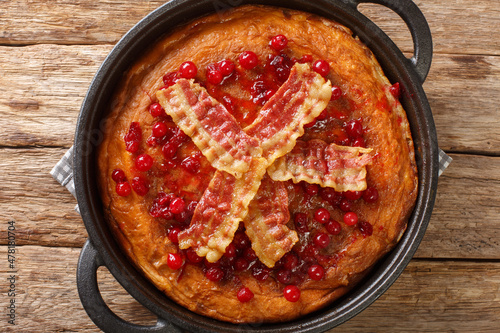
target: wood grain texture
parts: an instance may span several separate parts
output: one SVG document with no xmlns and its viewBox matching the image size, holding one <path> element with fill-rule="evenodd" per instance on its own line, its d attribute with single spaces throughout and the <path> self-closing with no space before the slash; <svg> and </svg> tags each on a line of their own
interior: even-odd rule
<svg viewBox="0 0 500 333">
<path fill-rule="evenodd" d="M 71 146 L 80 107 L 94 74 L 112 47 L 107 45 L 80 46 L 36 45 L 23 47 L 0 47 L 0 129 L 0 146 Z M 497 130 L 500 123 L 500 113 L 491 111 L 498 109 L 499 100 L 491 96 L 500 96 L 500 57 L 490 56 L 444 55 L 437 54 L 434 58 L 431 70 L 424 86 L 435 119 L 440 147 L 448 151 L 455 152 L 484 153 L 500 156 L 500 131 Z M 453 116 L 453 122 L 449 121 L 449 116 Z"/>
<path fill-rule="evenodd" d="M 430 258 L 500 259 L 500 201 L 496 195 L 492 195 L 500 185 L 500 158 L 476 155 L 470 155 L 452 154 L 453 161 L 449 167 L 439 179 L 436 203 L 428 229 L 416 255 L 419 257 Z"/>
<path fill-rule="evenodd" d="M 493 331 L 498 327 L 492 327 L 500 313 L 500 263 L 444 262 L 413 260 L 392 287 L 377 301 L 354 319 L 328 332 L 442 332 L 446 331 L 481 332 Z M 77 331 L 82 332 L 99 332 L 84 311 L 79 299 L 76 286 L 76 266 L 80 250 L 76 248 L 58 248 L 34 246 L 17 247 L 17 265 L 18 269 L 16 285 L 17 325 L 13 328 L 4 320 L 0 320 L 0 332 L 36 332 L 41 326 L 45 332 Z M 99 287 L 105 300 L 112 310 L 123 319 L 142 325 L 152 325 L 155 321 L 155 316 L 145 309 L 126 293 L 106 269 L 100 268 L 98 272 Z M 2 278 L 0 286 L 4 291 L 7 287 L 7 280 Z M 7 273 L 3 265 L 0 268 L 0 276 L 5 277 Z M 0 252 L 3 258 L 6 252 L 6 246 L 0 246 Z"/>
<path fill-rule="evenodd" d="M 81 104 L 96 71 L 110 50 L 112 46 L 76 46 L 37 45 L 25 47 L 0 47 L 0 126 L 2 130 L 0 136 L 0 146 L 71 146 L 75 130 L 77 118 Z"/>
<path fill-rule="evenodd" d="M 82 246 L 87 236 L 81 217 L 74 210 L 77 201 L 69 192 L 52 178 L 49 172 L 57 162 L 65 154 L 65 149 L 56 148 L 48 149 L 0 149 L 0 172 L 2 179 L 2 183 L 0 191 L 0 208 L 2 219 L 1 224 L 11 220 L 16 222 L 17 243 L 20 245 L 25 244 L 35 244 L 53 246 Z M 0 242 L 5 245 L 7 241 L 6 232 L 7 228 L 1 228 L 0 233 Z"/>
<path fill-rule="evenodd" d="M 91 44 L 116 43 L 122 35 L 147 14 L 168 1 L 140 1 L 110 0 L 97 2 L 90 0 L 72 0 L 58 1 L 55 5 L 43 0 L 23 1 L 14 1 L 2 0 L 0 8 L 0 44 L 9 45 L 50 43 L 63 44 Z M 465 0 L 427 1 L 415 1 L 425 16 L 433 34 L 436 53 L 448 53 L 494 55 L 500 55 L 500 46 L 497 42 L 500 38 L 500 30 L 494 28 L 500 26 L 500 9 L 492 0 L 479 0 L 475 1 Z M 359 9 L 373 20 L 405 51 L 411 51 L 413 47 L 408 32 L 403 23 L 395 13 L 379 5 L 363 4 Z M 232 0 L 216 0 L 213 6 L 219 8 L 226 8 L 240 2 Z"/>
</svg>

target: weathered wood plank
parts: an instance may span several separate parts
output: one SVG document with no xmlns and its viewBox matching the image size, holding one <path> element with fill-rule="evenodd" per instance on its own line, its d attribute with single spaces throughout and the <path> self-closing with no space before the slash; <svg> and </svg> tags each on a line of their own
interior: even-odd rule
<svg viewBox="0 0 500 333">
<path fill-rule="evenodd" d="M 464 0 L 431 1 L 427 0 L 415 0 L 415 4 L 420 8 L 428 23 L 432 34 L 435 53 L 489 55 L 500 55 L 500 46 L 498 42 L 500 35 L 500 30 L 493 27 L 500 26 L 500 11 L 495 0 L 480 0 L 476 1 Z M 414 50 L 410 34 L 402 20 L 392 11 L 380 5 L 370 4 L 360 4 L 359 10 L 380 26 L 401 49 L 408 52 Z"/>
<path fill-rule="evenodd" d="M 60 1 L 55 5 L 43 0 L 28 1 L 19 0 L 17 1 L 3 1 L 0 10 L 0 44 L 9 45 L 48 43 L 69 44 L 91 44 L 116 43 L 126 31 L 151 11 L 167 1 L 131 1 L 117 0 L 96 2 L 91 0 L 72 0 Z M 476 1 L 460 0 L 439 2 L 426 0 L 415 1 L 429 22 L 433 35 L 436 53 L 454 53 L 500 55 L 500 46 L 497 42 L 500 38 L 500 30 L 493 28 L 500 25 L 500 11 L 495 0 L 480 0 Z M 360 10 L 375 21 L 404 51 L 412 51 L 412 45 L 408 31 L 397 15 L 382 6 L 362 4 Z M 240 3 L 239 1 L 222 0 L 213 2 L 218 8 Z"/>
<path fill-rule="evenodd" d="M 0 135 L 0 145 L 17 146 L 47 145 L 52 146 L 71 146 L 73 138 L 79 109 L 91 81 L 97 69 L 111 48 L 111 46 L 73 46 L 37 45 L 26 47 L 0 47 L 0 125 L 3 130 Z"/>
<path fill-rule="evenodd" d="M 54 180 L 49 173 L 52 168 L 65 153 L 65 149 L 55 148 L 51 149 L 0 149 L 0 171 L 2 182 L 0 189 L 0 209 L 3 223 L 10 221 L 16 221 L 17 244 L 34 244 L 54 246 L 81 246 L 87 238 L 86 232 L 81 218 L 74 210 L 76 199 L 63 187 Z M 1 228 L 0 233 L 1 244 L 6 244 L 7 240 L 6 233 L 7 228 Z"/>
<path fill-rule="evenodd" d="M 500 311 L 500 263 L 496 262 L 487 263 L 413 260 L 393 286 L 375 303 L 352 320 L 328 332 L 358 332 L 362 331 L 379 332 L 445 332 L 492 332 L 498 329 L 497 322 Z M 76 286 L 76 265 L 80 250 L 75 248 L 58 248 L 34 246 L 17 247 L 16 260 L 17 269 L 16 278 L 16 326 L 12 327 L 5 319 L 0 321 L 0 331 L 15 332 L 35 332 L 41 327 L 48 332 L 76 331 L 81 332 L 99 332 L 85 313 L 78 297 Z M 125 320 L 144 325 L 155 323 L 155 317 L 129 296 L 113 278 L 105 268 L 101 268 L 98 273 L 99 285 L 105 300 L 116 313 Z M 4 277 L 8 276 L 6 265 L 0 265 L 0 275 Z M 3 291 L 8 289 L 7 279 L 2 278 L 0 285 Z M 1 304 L 11 301 L 5 293 Z M 6 247 L 1 245 L 0 252 L 5 257 Z"/>
<path fill-rule="evenodd" d="M 500 184 L 500 158 L 483 156 L 454 154 L 452 156 L 454 160 L 440 178 L 438 187 L 436 203 L 428 229 L 416 255 L 425 258 L 443 258 L 498 259 L 500 252 L 500 200 L 496 194 Z"/>
<path fill-rule="evenodd" d="M 72 143 L 76 121 L 81 103 L 95 72 L 110 50 L 111 46 L 74 46 L 37 45 L 18 48 L 14 47 L 0 47 L 0 138 L 0 146 L 64 146 L 69 147 Z M 450 151 L 495 154 L 500 154 L 500 133 L 497 129 L 500 122 L 500 113 L 491 111 L 498 109 L 498 99 L 494 96 L 500 96 L 500 57 L 487 56 L 436 55 L 428 78 L 424 86 L 434 115 L 441 148 Z M 450 123 L 449 118 L 453 117 L 454 121 Z"/>
<path fill-rule="evenodd" d="M 437 200 L 427 232 L 416 255 L 419 258 L 500 259 L 500 220 L 499 211 L 500 201 L 490 194 L 500 192 L 500 157 L 453 154 L 454 161 L 439 180 Z M 42 148 L 38 149 L 0 149 L 0 172 L 3 176 L 3 182 L 0 194 L 0 210 L 5 219 L 17 221 L 18 244 L 81 247 L 87 236 L 83 223 L 79 215 L 73 210 L 76 200 L 49 175 L 49 171 L 64 153 L 62 148 Z M 5 230 L 0 230 L 0 244 L 6 244 Z"/>
<path fill-rule="evenodd" d="M 500 57 L 448 55 L 446 56 L 436 55 L 424 87 L 432 110 L 436 125 L 439 143 L 442 149 L 451 152 L 463 152 L 499 155 L 500 139 L 500 131 L 498 131 L 500 120 L 498 116 L 500 97 Z"/>
<path fill-rule="evenodd" d="M 70 44 L 114 44 L 121 38 L 123 34 L 131 28 L 148 13 L 168 1 L 162 0 L 143 0 L 137 1 L 115 0 L 104 1 L 78 0 L 66 0 L 55 3 L 42 0 L 29 1 L 24 0 L 16 1 L 3 1 L 0 10 L 0 44 L 38 44 L 47 43 Z"/>
</svg>

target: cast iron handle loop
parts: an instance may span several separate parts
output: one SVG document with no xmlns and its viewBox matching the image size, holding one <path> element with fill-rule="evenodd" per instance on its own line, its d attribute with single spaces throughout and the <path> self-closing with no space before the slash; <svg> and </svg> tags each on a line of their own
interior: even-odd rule
<svg viewBox="0 0 500 333">
<path fill-rule="evenodd" d="M 183 332 L 172 324 L 160 318 L 154 326 L 143 326 L 129 323 L 120 318 L 110 310 L 104 301 L 100 293 L 97 281 L 97 271 L 100 266 L 105 266 L 98 252 L 88 239 L 81 251 L 77 269 L 77 285 L 80 298 L 84 308 L 91 319 L 99 328 L 105 332 L 118 333 L 154 333 L 158 332 L 179 333 Z"/>
<path fill-rule="evenodd" d="M 414 55 L 409 59 L 411 64 L 418 75 L 422 83 L 424 82 L 430 69 L 433 51 L 432 38 L 429 26 L 423 14 L 415 3 L 411 0 L 343 0 L 355 8 L 361 3 L 373 3 L 385 6 L 392 10 L 401 17 L 408 27 L 412 35 L 414 48 Z"/>
</svg>

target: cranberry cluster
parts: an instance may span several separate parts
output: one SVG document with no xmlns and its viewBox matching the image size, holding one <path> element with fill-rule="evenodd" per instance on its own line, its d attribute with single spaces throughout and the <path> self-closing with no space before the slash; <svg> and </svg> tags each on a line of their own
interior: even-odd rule
<svg viewBox="0 0 500 333">
<path fill-rule="evenodd" d="M 174 220 L 185 225 L 190 222 L 190 220 L 194 212 L 197 202 L 192 200 L 188 205 L 183 198 L 177 197 L 172 193 L 159 192 L 153 202 L 150 209 L 150 215 L 156 218 L 160 217 L 169 220 Z"/>
<path fill-rule="evenodd" d="M 375 203 L 378 199 L 378 192 L 376 188 L 371 186 L 363 191 L 354 191 L 338 192 L 331 188 L 322 188 L 315 184 L 301 183 L 305 194 L 310 198 L 315 195 L 319 195 L 322 199 L 328 203 L 334 208 L 338 208 L 344 212 L 342 222 L 347 226 L 352 226 L 357 225 L 358 228 L 365 237 L 371 235 L 373 231 L 372 225 L 366 221 L 359 220 L 358 215 L 352 211 L 352 206 L 355 201 L 362 199 L 367 203 Z M 341 223 L 332 219 L 329 211 L 325 207 L 320 207 L 313 212 L 313 220 L 318 223 L 324 225 L 324 230 L 328 233 L 322 232 L 316 232 L 312 237 L 312 243 L 318 249 L 327 248 L 330 242 L 330 238 L 329 234 L 333 236 L 338 235 L 342 229 Z M 306 213 L 299 212 L 294 214 L 294 221 L 296 230 L 302 233 L 308 233 L 310 221 Z"/>
<path fill-rule="evenodd" d="M 208 280 L 216 282 L 223 280 L 239 283 L 238 274 L 248 271 L 257 281 L 265 281 L 271 277 L 283 285 L 283 295 L 290 303 L 300 300 L 300 290 L 297 286 L 308 278 L 316 281 L 323 280 L 325 273 L 325 266 L 331 264 L 331 259 L 320 254 L 321 250 L 327 248 L 335 235 L 341 234 L 342 223 L 348 226 L 356 225 L 365 237 L 371 235 L 373 231 L 372 225 L 365 221 L 358 221 L 358 215 L 351 210 L 353 202 L 362 198 L 366 203 L 372 203 L 378 200 L 378 192 L 373 186 L 362 192 L 348 192 L 340 193 L 331 188 L 322 188 L 315 184 L 302 183 L 305 195 L 310 197 L 318 195 L 333 207 L 341 209 L 344 213 L 343 220 L 339 222 L 331 218 L 329 210 L 325 208 L 316 208 L 311 219 L 306 213 L 298 212 L 293 216 L 296 232 L 307 235 L 308 242 L 300 247 L 296 247 L 280 259 L 272 269 L 264 265 L 257 257 L 241 224 L 221 259 L 214 263 L 209 263 L 204 257 L 199 257 L 192 248 L 168 254 L 167 263 L 172 270 L 182 269 L 186 265 L 195 265 L 201 268 Z M 291 69 L 295 63 L 310 63 L 313 70 L 323 76 L 327 76 L 331 70 L 328 62 L 320 59 L 315 61 L 311 55 L 305 55 L 298 59 L 289 56 L 283 52 L 288 44 L 288 39 L 280 34 L 271 39 L 269 45 L 273 51 L 259 67 L 261 60 L 253 51 L 245 51 L 240 54 L 236 62 L 226 59 L 209 65 L 204 69 L 206 80 L 200 84 L 212 88 L 211 92 L 218 94 L 214 87 L 223 84 L 227 79 L 239 80 L 242 88 L 250 92 L 254 105 L 262 105 L 269 100 L 289 76 Z M 191 174 L 197 174 L 201 165 L 199 152 L 185 158 L 179 163 L 177 153 L 182 145 L 190 139 L 173 122 L 159 103 L 154 102 L 149 107 L 149 112 L 156 120 L 152 127 L 151 135 L 145 142 L 150 146 L 160 146 L 164 159 L 159 168 L 167 169 L 179 166 Z M 150 209 L 150 216 L 174 222 L 168 229 L 168 237 L 172 243 L 178 244 L 178 234 L 188 226 L 196 206 L 196 201 L 187 202 L 182 198 L 170 193 L 159 192 L 154 200 Z M 362 119 L 345 120 L 343 126 L 335 135 L 337 144 L 364 147 Z M 146 195 L 150 185 L 142 175 L 133 178 L 130 185 L 123 171 L 117 168 L 112 174 L 118 196 L 128 196 L 133 188 L 138 195 Z M 182 63 L 177 71 L 168 73 L 163 76 L 164 89 L 174 85 L 179 78 L 196 79 L 199 70 L 193 62 L 187 61 Z M 139 123 L 133 122 L 124 138 L 127 152 L 138 153 L 142 136 Z M 140 172 L 148 172 L 153 167 L 154 159 L 147 154 L 138 154 L 135 159 L 135 168 Z M 221 95 L 219 100 L 232 112 L 241 101 L 227 95 Z M 240 302 L 249 302 L 254 296 L 249 288 L 242 286 L 236 296 Z M 326 109 L 312 122 L 304 127 L 320 127 L 321 122 L 329 119 L 331 115 Z M 343 94 L 340 87 L 333 85 L 331 101 L 340 100 Z M 315 222 L 323 226 L 310 235 L 310 224 Z M 399 85 L 391 87 L 392 94 L 399 96 Z M 241 72 L 252 70 L 254 79 L 250 79 Z"/>
</svg>

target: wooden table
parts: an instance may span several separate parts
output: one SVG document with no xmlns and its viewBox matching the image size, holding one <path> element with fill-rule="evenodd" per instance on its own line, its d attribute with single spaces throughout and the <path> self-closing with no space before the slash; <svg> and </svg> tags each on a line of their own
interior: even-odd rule
<svg viewBox="0 0 500 333">
<path fill-rule="evenodd" d="M 49 171 L 71 145 L 80 105 L 95 71 L 119 38 L 140 19 L 165 1 L 83 0 L 48 1 L 40 0 L 0 0 L 0 243 L 0 331 L 23 332 L 98 331 L 81 306 L 77 293 L 75 277 L 78 255 L 87 235 L 80 217 L 74 210 L 76 200 L 49 175 Z M 427 18 L 434 37 L 434 57 L 432 67 L 424 86 L 434 114 L 440 147 L 455 159 L 440 179 L 436 205 L 425 237 L 415 257 L 395 284 L 375 303 L 355 318 L 330 332 L 397 332 L 408 331 L 431 332 L 483 332 L 500 330 L 500 204 L 498 197 L 500 186 L 500 10 L 496 0 L 420 0 L 416 2 Z M 102 267 L 98 275 L 104 298 L 118 315 L 131 322 L 143 324 L 155 322 L 155 317 L 129 296 Z M 410 33 L 395 13 L 376 5 L 362 5 L 360 9 L 382 26 L 405 53 L 412 54 Z M 8 324 L 11 298 L 15 300 L 15 326 Z M 10 287 L 11 263 L 15 271 L 15 296 L 8 295 Z M 14 227 L 16 247 L 9 247 L 8 231 Z M 15 262 L 8 263 L 8 250 L 15 251 Z"/>
</svg>

